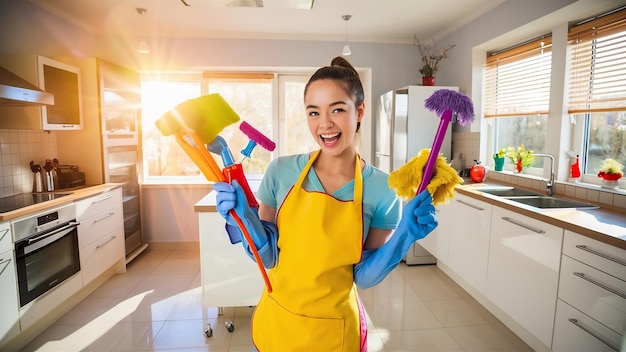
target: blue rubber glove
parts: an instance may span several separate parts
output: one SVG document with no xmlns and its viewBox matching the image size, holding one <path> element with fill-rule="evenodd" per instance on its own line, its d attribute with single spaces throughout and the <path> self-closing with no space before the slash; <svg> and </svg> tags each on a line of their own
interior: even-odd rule
<svg viewBox="0 0 626 352">
<path fill-rule="evenodd" d="M 243 246 L 246 252 L 251 259 L 255 260 L 249 245 L 247 242 L 234 218 L 230 215 L 230 211 L 234 210 L 243 223 L 254 243 L 253 244 L 257 250 L 265 268 L 271 268 L 275 265 L 278 251 L 277 246 L 278 231 L 274 223 L 266 221 L 260 220 L 257 211 L 248 205 L 245 193 L 235 179 L 232 185 L 224 182 L 219 182 L 214 184 L 214 189 L 217 193 L 216 198 L 216 207 L 218 212 L 226 221 L 226 230 L 233 244 L 243 241 Z"/>
<path fill-rule="evenodd" d="M 414 242 L 425 237 L 436 228 L 438 224 L 436 217 L 435 208 L 432 203 L 432 198 L 426 189 L 415 197 L 404 206 L 400 223 L 389 240 L 384 245 L 377 249 L 368 250 L 364 250 L 362 256 L 361 261 L 354 266 L 354 278 L 356 285 L 360 288 L 365 289 L 376 285 L 382 281 L 400 262 L 404 257 Z"/>
</svg>

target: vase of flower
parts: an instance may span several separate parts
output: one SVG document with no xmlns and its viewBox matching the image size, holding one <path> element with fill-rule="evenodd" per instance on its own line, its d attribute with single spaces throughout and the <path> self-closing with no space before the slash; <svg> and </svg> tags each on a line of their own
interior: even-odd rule
<svg viewBox="0 0 626 352">
<path fill-rule="evenodd" d="M 433 40 L 431 44 L 422 44 L 414 35 L 414 45 L 418 47 L 421 58 L 421 67 L 419 71 L 422 76 L 422 86 L 435 86 L 435 75 L 437 72 L 439 63 L 444 59 L 448 57 L 448 52 L 456 45 L 451 45 L 444 49 L 437 49 Z"/>
<path fill-rule="evenodd" d="M 522 173 L 524 169 L 532 165 L 535 158 L 533 151 L 525 148 L 524 144 L 520 144 L 517 148 L 511 147 L 507 147 L 507 156 L 511 161 L 514 166 L 514 173 Z"/>
<path fill-rule="evenodd" d="M 619 188 L 619 179 L 621 179 L 623 175 L 622 169 L 624 166 L 620 163 L 613 159 L 609 158 L 604 160 L 600 170 L 598 172 L 597 176 L 602 179 L 601 182 L 603 188 Z"/>
<path fill-rule="evenodd" d="M 431 76 L 423 76 L 422 79 L 422 85 L 425 86 L 434 86 L 435 84 L 435 77 Z"/>
<path fill-rule="evenodd" d="M 498 152 L 493 154 L 494 163 L 494 167 L 495 171 L 503 171 L 504 164 L 506 155 L 506 150 L 505 148 L 501 148 Z"/>
</svg>

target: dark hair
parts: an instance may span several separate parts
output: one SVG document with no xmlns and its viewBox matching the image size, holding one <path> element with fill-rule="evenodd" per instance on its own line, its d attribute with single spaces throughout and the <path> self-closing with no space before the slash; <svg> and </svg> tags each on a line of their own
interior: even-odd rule
<svg viewBox="0 0 626 352">
<path fill-rule="evenodd" d="M 364 101 L 364 93 L 362 84 L 359 76 L 357 72 L 354 68 L 344 57 L 338 56 L 333 59 L 330 66 L 325 66 L 318 69 L 311 77 L 305 87 L 304 92 L 305 97 L 311 83 L 318 80 L 329 79 L 341 82 L 347 93 L 354 97 L 355 106 L 361 105 Z"/>
</svg>

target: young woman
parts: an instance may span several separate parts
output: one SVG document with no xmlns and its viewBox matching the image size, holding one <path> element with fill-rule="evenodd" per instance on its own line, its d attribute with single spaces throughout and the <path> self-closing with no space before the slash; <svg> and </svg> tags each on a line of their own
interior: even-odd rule
<svg viewBox="0 0 626 352">
<path fill-rule="evenodd" d="M 331 64 L 316 71 L 305 86 L 304 99 L 309 130 L 321 148 L 313 153 L 281 157 L 270 163 L 257 194 L 260 204 L 258 212 L 248 207 L 243 191 L 238 184 L 216 183 L 218 210 L 226 220 L 231 240 L 242 236 L 228 211 L 232 209 L 241 217 L 252 238 L 270 278 L 273 292 L 264 291 L 253 316 L 252 329 L 253 342 L 259 351 L 367 351 L 367 330 L 364 310 L 357 293 L 357 286 L 364 289 L 378 284 L 401 261 L 413 242 L 425 236 L 437 226 L 432 199 L 426 190 L 402 207 L 401 202 L 387 184 L 387 174 L 367 163 L 357 153 L 355 142 L 365 110 L 363 87 L 356 71 L 344 57 L 336 57 Z M 249 243 L 242 242 L 251 258 Z"/>
</svg>

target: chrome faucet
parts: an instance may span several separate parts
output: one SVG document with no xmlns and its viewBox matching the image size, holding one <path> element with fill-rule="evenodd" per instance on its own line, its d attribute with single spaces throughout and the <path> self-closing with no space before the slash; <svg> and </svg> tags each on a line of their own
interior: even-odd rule
<svg viewBox="0 0 626 352">
<path fill-rule="evenodd" d="M 547 181 L 546 188 L 547 194 L 551 196 L 553 195 L 554 177 L 555 177 L 554 168 L 555 161 L 553 156 L 549 154 L 545 154 L 537 153 L 539 154 L 534 154 L 534 156 L 539 157 L 544 157 L 549 158 L 551 163 L 550 170 L 550 175 L 548 180 Z"/>
</svg>

